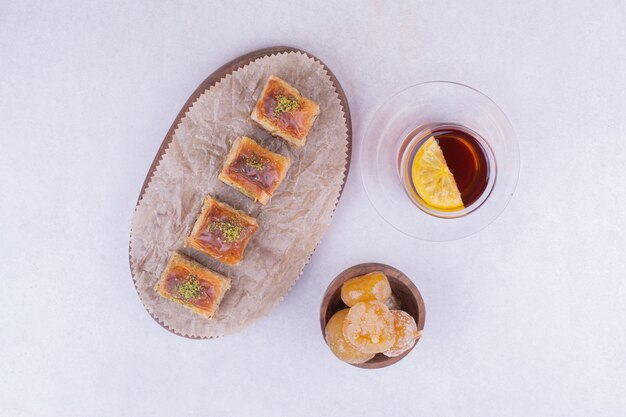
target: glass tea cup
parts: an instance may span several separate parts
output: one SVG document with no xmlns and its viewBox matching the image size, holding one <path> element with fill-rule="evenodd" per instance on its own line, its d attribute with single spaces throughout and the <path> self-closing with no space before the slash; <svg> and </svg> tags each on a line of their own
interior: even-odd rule
<svg viewBox="0 0 626 417">
<path fill-rule="evenodd" d="M 403 90 L 386 101 L 373 116 L 361 146 L 360 156 L 362 180 L 369 199 L 378 213 L 395 228 L 408 235 L 425 240 L 442 241 L 458 239 L 475 233 L 490 224 L 506 207 L 516 187 L 519 171 L 519 151 L 513 128 L 502 110 L 488 97 L 474 89 L 458 83 L 437 81 L 419 84 Z M 432 161 L 438 155 L 448 163 L 458 183 L 463 205 L 438 206 L 424 194 L 430 185 L 425 180 L 419 161 Z M 428 158 L 424 159 L 425 152 L 431 152 Z M 479 187 L 472 186 L 475 182 Z"/>
</svg>

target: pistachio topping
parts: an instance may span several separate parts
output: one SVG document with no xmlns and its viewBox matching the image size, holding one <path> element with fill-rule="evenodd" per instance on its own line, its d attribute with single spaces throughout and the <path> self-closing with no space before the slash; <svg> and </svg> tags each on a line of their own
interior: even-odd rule
<svg viewBox="0 0 626 417">
<path fill-rule="evenodd" d="M 186 300 L 198 299 L 201 293 L 202 287 L 197 277 L 192 274 L 188 274 L 186 278 L 177 286 L 176 291 L 179 297 Z"/>
<path fill-rule="evenodd" d="M 262 170 L 265 168 L 266 164 L 265 160 L 261 158 L 255 153 L 254 153 L 250 156 L 244 156 L 244 164 L 248 167 L 252 168 L 258 171 Z"/>
<path fill-rule="evenodd" d="M 296 110 L 300 107 L 300 103 L 293 97 L 282 95 L 277 95 L 276 97 L 277 101 L 277 105 L 274 111 L 274 115 L 277 116 L 285 112 L 290 113 Z"/>
<path fill-rule="evenodd" d="M 234 222 L 230 221 L 223 220 L 219 220 L 210 224 L 209 231 L 212 232 L 219 231 L 218 239 L 228 243 L 232 243 L 240 239 L 243 231 L 243 226 Z"/>
</svg>

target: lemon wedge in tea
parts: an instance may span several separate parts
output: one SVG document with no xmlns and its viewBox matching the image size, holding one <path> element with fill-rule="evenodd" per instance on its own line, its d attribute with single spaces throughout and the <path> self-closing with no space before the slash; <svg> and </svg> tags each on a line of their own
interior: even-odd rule
<svg viewBox="0 0 626 417">
<path fill-rule="evenodd" d="M 442 150 L 434 137 L 430 137 L 419 149 L 415 156 L 411 169 L 412 181 L 416 191 L 426 204 L 436 209 L 449 211 L 458 210 L 462 210 L 464 206 L 459 189 L 456 183 L 453 175 L 447 164 Z"/>
</svg>

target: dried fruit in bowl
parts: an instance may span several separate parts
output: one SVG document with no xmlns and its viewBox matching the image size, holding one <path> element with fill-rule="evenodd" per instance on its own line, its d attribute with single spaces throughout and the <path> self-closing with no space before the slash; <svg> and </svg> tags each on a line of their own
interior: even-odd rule
<svg viewBox="0 0 626 417">
<path fill-rule="evenodd" d="M 386 276 L 381 272 L 373 272 L 347 280 L 341 287 L 341 298 L 346 305 L 350 307 L 362 301 L 376 300 L 384 302 L 392 295 L 390 284 Z"/>
</svg>

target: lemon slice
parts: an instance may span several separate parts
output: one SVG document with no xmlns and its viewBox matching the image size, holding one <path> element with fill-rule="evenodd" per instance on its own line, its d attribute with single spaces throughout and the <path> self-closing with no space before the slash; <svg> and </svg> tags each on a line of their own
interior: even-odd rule
<svg viewBox="0 0 626 417">
<path fill-rule="evenodd" d="M 412 167 L 412 177 L 416 191 L 426 204 L 434 208 L 442 210 L 460 210 L 464 208 L 460 193 L 455 181 L 452 173 L 448 167 L 441 149 L 434 137 L 430 137 L 419 149 L 414 159 Z"/>
</svg>

